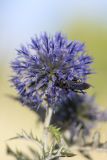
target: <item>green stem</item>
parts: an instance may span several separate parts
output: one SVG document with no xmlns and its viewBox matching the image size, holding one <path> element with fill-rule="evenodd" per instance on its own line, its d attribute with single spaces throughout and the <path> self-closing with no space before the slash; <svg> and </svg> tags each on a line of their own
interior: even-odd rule
<svg viewBox="0 0 107 160">
<path fill-rule="evenodd" d="M 50 124 L 51 119 L 53 111 L 51 107 L 49 107 L 46 113 L 46 115 L 44 125 L 44 148 L 45 152 L 47 152 L 48 146 L 47 144 L 48 140 L 48 128 Z"/>
</svg>

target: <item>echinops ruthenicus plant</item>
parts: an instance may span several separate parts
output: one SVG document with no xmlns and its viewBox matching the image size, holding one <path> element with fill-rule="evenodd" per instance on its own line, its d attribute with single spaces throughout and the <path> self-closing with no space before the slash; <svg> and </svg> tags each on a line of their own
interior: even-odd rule
<svg viewBox="0 0 107 160">
<path fill-rule="evenodd" d="M 89 75 L 93 73 L 91 66 L 93 60 L 91 56 L 87 55 L 84 44 L 78 41 L 69 40 L 61 33 L 57 33 L 52 37 L 46 33 L 42 33 L 39 38 L 37 36 L 31 39 L 31 43 L 26 46 L 21 46 L 21 48 L 17 50 L 17 57 L 12 61 L 11 66 L 13 70 L 13 74 L 11 80 L 12 84 L 16 89 L 18 93 L 19 97 L 17 98 L 22 104 L 27 106 L 31 109 L 35 111 L 39 116 L 44 125 L 44 134 L 43 139 L 39 139 L 31 133 L 29 134 L 24 131 L 17 136 L 10 139 L 15 139 L 20 138 L 33 141 L 38 144 L 41 150 L 41 154 L 37 152 L 35 148 L 29 148 L 30 152 L 32 153 L 32 157 L 30 157 L 21 151 L 13 151 L 8 145 L 7 149 L 7 153 L 13 156 L 18 160 L 60 160 L 61 157 L 71 157 L 76 156 L 72 151 L 72 146 L 77 146 L 76 148 L 85 158 L 92 159 L 90 154 L 87 152 L 87 148 L 105 149 L 107 148 L 106 143 L 101 143 L 99 138 L 100 136 L 98 132 L 94 134 L 92 142 L 88 143 L 87 138 L 90 134 L 91 128 L 95 127 L 95 124 L 99 121 L 107 121 L 107 111 L 100 111 L 99 107 L 96 105 L 94 97 L 89 96 L 86 92 L 91 86 L 87 81 Z M 48 145 L 48 140 L 50 133 L 52 141 Z M 70 134 L 65 134 L 68 132 Z M 71 151 L 69 148 L 70 145 Z"/>
</svg>

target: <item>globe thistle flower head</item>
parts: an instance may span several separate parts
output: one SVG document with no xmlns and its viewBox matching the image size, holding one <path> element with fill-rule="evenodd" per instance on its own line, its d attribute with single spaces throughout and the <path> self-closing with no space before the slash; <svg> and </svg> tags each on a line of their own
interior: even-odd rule
<svg viewBox="0 0 107 160">
<path fill-rule="evenodd" d="M 71 132 L 74 132 L 74 128 L 72 131 L 72 127 L 75 126 L 75 128 L 79 125 L 81 125 L 83 130 L 87 130 L 89 122 L 93 125 L 92 121 L 94 122 L 96 119 L 96 115 L 97 111 L 96 106 L 93 101 L 93 98 L 86 95 L 82 95 L 74 93 L 75 94 L 71 97 L 67 98 L 66 97 L 61 100 L 63 101 L 61 101 L 57 104 L 58 106 L 55 113 L 52 118 L 52 123 L 54 123 L 64 130 L 68 129 L 69 127 L 71 130 Z"/>
<path fill-rule="evenodd" d="M 21 49 L 17 50 L 17 55 L 16 59 L 12 62 L 12 68 L 15 74 L 14 74 L 12 78 L 12 82 L 18 91 L 19 94 L 23 103 L 23 104 L 27 104 L 31 108 L 36 108 L 40 106 L 48 107 L 49 106 L 55 108 L 55 106 L 60 100 L 64 95 L 69 97 L 75 90 L 83 90 L 81 89 L 81 85 L 83 82 L 85 86 L 86 85 L 87 77 L 91 72 L 90 65 L 92 62 L 92 58 L 86 54 L 85 53 L 85 48 L 84 44 L 78 41 L 71 41 L 67 40 L 67 38 L 60 33 L 56 33 L 53 37 L 50 36 L 45 33 L 44 33 L 39 37 L 35 36 L 37 37 L 31 39 L 31 43 L 25 47 L 26 46 L 22 46 Z M 77 86 L 76 83 L 78 80 L 81 81 L 81 84 Z M 89 86 L 85 88 L 87 89 Z"/>
<path fill-rule="evenodd" d="M 80 133 L 82 133 L 83 136 L 86 136 L 90 134 L 92 128 L 95 128 L 99 121 L 100 122 L 106 122 L 107 120 L 107 110 L 103 110 L 103 112 L 100 107 L 96 104 L 95 97 L 93 96 L 89 96 L 86 94 L 80 94 L 74 93 L 74 95 L 70 98 L 71 97 L 67 98 L 66 97 L 61 100 L 63 101 L 59 101 L 61 102 L 57 104 L 58 106 L 56 111 L 55 114 L 53 114 L 51 122 L 52 124 L 61 128 L 63 132 L 64 132 L 68 131 L 70 136 L 71 140 L 74 140 L 76 137 L 77 141 Z M 70 142 L 70 138 L 68 141 Z"/>
</svg>

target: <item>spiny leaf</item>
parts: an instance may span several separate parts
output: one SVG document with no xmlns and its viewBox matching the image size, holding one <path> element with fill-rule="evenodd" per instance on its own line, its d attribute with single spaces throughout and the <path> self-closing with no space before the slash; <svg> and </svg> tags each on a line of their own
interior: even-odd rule
<svg viewBox="0 0 107 160">
<path fill-rule="evenodd" d="M 35 143 L 43 150 L 44 146 L 44 144 L 42 140 L 39 140 L 36 136 L 35 138 L 32 132 L 29 133 L 31 134 L 26 133 L 23 129 L 21 134 L 17 134 L 17 136 L 9 139 L 10 140 L 23 139 L 29 141 L 31 141 Z"/>
<path fill-rule="evenodd" d="M 20 139 L 31 140 L 36 141 L 43 145 L 43 142 L 36 137 L 35 138 L 32 132 L 29 133 L 31 134 L 29 134 L 23 130 L 22 129 L 22 133 L 20 135 L 18 132 L 17 136 L 13 137 L 7 140 L 11 140 Z"/>
<path fill-rule="evenodd" d="M 9 140 L 22 139 L 28 139 L 26 140 L 30 139 L 34 139 L 33 134 L 32 136 L 32 132 L 29 134 L 25 131 L 23 129 L 21 134 L 18 133 L 17 136 L 10 138 Z"/>
<path fill-rule="evenodd" d="M 76 155 L 72 153 L 70 153 L 72 152 L 67 149 L 63 148 L 61 152 L 61 156 L 64 157 L 72 157 Z"/>
<path fill-rule="evenodd" d="M 31 147 L 29 147 L 30 152 L 32 153 L 33 157 L 37 157 L 35 158 L 39 160 L 41 159 L 39 154 L 36 150 Z"/>
<path fill-rule="evenodd" d="M 24 153 L 23 153 L 17 149 L 16 152 L 12 150 L 8 145 L 7 148 L 7 154 L 13 156 L 15 158 L 17 159 L 15 160 L 31 160 L 31 158 L 27 155 Z"/>
<path fill-rule="evenodd" d="M 52 135 L 56 140 L 58 144 L 61 142 L 61 137 L 60 128 L 55 127 L 57 126 L 50 125 L 48 128 Z"/>
<path fill-rule="evenodd" d="M 87 159 L 90 160 L 94 160 L 92 158 L 86 150 L 79 150 L 82 155 Z"/>
<path fill-rule="evenodd" d="M 18 150 L 15 151 L 15 152 L 9 147 L 7 147 L 7 153 L 12 156 L 16 158 L 16 160 L 53 160 L 57 159 L 61 157 L 71 157 L 75 155 L 73 154 L 69 151 L 64 149 L 62 145 L 59 144 L 61 140 L 61 138 L 60 129 L 53 126 L 51 126 L 50 125 L 49 130 L 55 139 L 54 143 L 49 147 L 47 151 L 45 151 L 44 147 L 44 143 L 32 134 L 32 132 L 29 134 L 24 131 L 23 130 L 22 134 L 17 134 L 19 135 L 10 139 L 11 140 L 18 139 L 22 138 L 21 139 L 29 140 L 33 141 L 32 140 L 38 144 L 39 144 L 42 152 L 41 156 L 36 150 L 30 147 L 29 146 L 29 151 L 32 153 L 33 159 L 29 158 L 26 154 Z"/>
<path fill-rule="evenodd" d="M 16 155 L 16 154 L 7 144 L 6 150 L 7 154 L 11 155 L 15 157 Z"/>
</svg>

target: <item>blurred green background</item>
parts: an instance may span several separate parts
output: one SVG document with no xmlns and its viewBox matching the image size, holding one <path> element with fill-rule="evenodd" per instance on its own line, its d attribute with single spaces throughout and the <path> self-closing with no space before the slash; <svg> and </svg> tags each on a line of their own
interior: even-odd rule
<svg viewBox="0 0 107 160">
<path fill-rule="evenodd" d="M 83 41 L 86 45 L 86 50 L 88 54 L 91 54 L 94 59 L 94 63 L 92 67 L 96 73 L 89 77 L 89 82 L 94 86 L 87 91 L 91 95 L 95 94 L 97 103 L 102 107 L 102 109 L 107 108 L 107 98 L 106 94 L 107 90 L 107 1 L 105 0 L 67 0 L 66 1 L 56 0 L 52 1 L 48 0 L 22 0 L 0 0 L 0 63 L 0 160 L 9 160 L 13 159 L 8 157 L 5 154 L 5 145 L 9 144 L 15 148 L 15 146 L 20 146 L 25 149 L 24 143 L 14 142 L 8 142 L 7 139 L 16 135 L 16 133 L 20 133 L 22 129 L 23 129 L 29 132 L 31 130 L 37 134 L 35 135 L 41 135 L 42 127 L 41 123 L 37 123 L 38 117 L 31 111 L 27 107 L 22 107 L 20 103 L 17 102 L 10 98 L 10 96 L 17 95 L 15 90 L 11 86 L 9 80 L 12 73 L 10 67 L 10 63 L 14 58 L 16 53 L 15 49 L 19 47 L 21 43 L 25 44 L 29 42 L 31 37 L 44 31 L 48 32 L 49 34 L 53 34 L 58 31 L 62 31 L 70 39 Z M 100 131 L 101 129 L 103 139 L 107 138 L 107 128 L 105 124 L 99 126 Z M 93 154 L 95 159 L 99 160 L 101 159 L 106 160 L 107 154 L 99 154 Z M 78 156 L 72 159 L 78 159 Z"/>
</svg>

